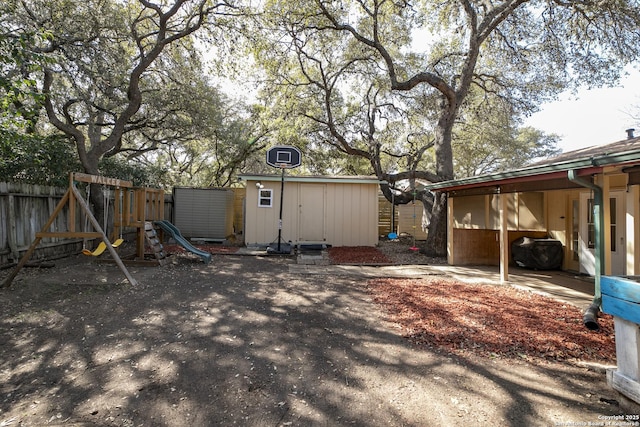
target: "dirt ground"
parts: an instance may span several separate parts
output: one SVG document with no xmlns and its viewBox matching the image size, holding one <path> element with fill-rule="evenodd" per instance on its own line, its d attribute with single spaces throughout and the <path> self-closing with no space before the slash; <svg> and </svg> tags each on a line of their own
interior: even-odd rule
<svg viewBox="0 0 640 427">
<path fill-rule="evenodd" d="M 165 267 L 129 267 L 139 285 L 128 285 L 118 267 L 82 255 L 56 261 L 54 268 L 24 268 L 9 289 L 0 289 L 0 426 L 352 426 L 519 426 L 605 425 L 609 416 L 629 414 L 617 393 L 608 388 L 603 370 L 598 365 L 562 362 L 531 363 L 526 360 L 495 358 L 417 345 L 402 336 L 400 325 L 393 323 L 361 278 L 345 276 L 305 275 L 288 272 L 296 258 L 287 256 L 245 256 L 230 253 L 215 255 L 208 266 L 192 255 L 176 253 Z M 9 273 L 0 270 L 0 280 Z"/>
</svg>

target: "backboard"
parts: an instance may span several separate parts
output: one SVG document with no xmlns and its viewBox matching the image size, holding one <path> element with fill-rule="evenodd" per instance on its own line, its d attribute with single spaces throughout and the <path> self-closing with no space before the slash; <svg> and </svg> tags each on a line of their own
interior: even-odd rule
<svg viewBox="0 0 640 427">
<path fill-rule="evenodd" d="M 301 152 L 296 147 L 288 146 L 274 146 L 267 151 L 266 159 L 266 163 L 272 167 L 289 169 L 290 168 L 295 168 L 301 165 Z"/>
</svg>

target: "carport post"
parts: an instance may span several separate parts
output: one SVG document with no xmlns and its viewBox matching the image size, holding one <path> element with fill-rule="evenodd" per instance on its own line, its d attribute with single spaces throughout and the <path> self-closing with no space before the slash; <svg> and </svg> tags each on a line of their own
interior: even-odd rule
<svg viewBox="0 0 640 427">
<path fill-rule="evenodd" d="M 636 275 L 640 272 L 637 261 L 640 250 L 640 215 L 634 213 L 640 212 L 640 187 L 637 185 L 629 185 L 626 195 L 626 244 L 626 263 L 625 274 L 631 276 Z"/>
<path fill-rule="evenodd" d="M 508 255 L 509 251 L 508 230 L 508 210 L 507 195 L 501 192 L 498 186 L 499 204 L 500 204 L 499 213 L 500 226 L 499 233 L 500 257 L 500 279 L 502 283 L 508 282 L 508 266 L 509 260 Z"/>
<path fill-rule="evenodd" d="M 583 322 L 586 327 L 591 330 L 598 330 L 599 328 L 597 321 L 598 314 L 602 303 L 601 286 L 601 279 L 604 259 L 603 255 L 605 250 L 604 245 L 604 226 L 603 207 L 604 201 L 602 188 L 595 184 L 578 176 L 577 171 L 572 169 L 567 172 L 567 176 L 569 180 L 593 191 L 594 199 L 593 211 L 594 233 L 595 270 L 594 291 L 594 298 L 592 303 L 585 311 L 583 317 Z"/>
<path fill-rule="evenodd" d="M 447 264 L 453 265 L 455 261 L 454 246 L 453 242 L 454 230 L 454 198 L 449 196 L 449 193 L 447 196 L 448 217 L 447 226 Z"/>
</svg>

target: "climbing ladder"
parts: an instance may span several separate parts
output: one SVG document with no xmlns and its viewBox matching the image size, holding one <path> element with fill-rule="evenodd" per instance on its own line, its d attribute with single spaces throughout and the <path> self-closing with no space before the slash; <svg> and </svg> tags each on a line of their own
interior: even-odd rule
<svg viewBox="0 0 640 427">
<path fill-rule="evenodd" d="M 148 245 L 151 249 L 159 264 L 164 265 L 168 261 L 162 245 L 156 232 L 153 226 L 152 222 L 145 221 L 145 239 Z"/>
</svg>

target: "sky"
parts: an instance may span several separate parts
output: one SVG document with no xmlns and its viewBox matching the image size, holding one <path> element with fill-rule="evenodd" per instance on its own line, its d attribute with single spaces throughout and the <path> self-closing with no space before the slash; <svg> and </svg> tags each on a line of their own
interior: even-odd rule
<svg viewBox="0 0 640 427">
<path fill-rule="evenodd" d="M 525 124 L 542 130 L 547 133 L 553 133 L 561 136 L 561 140 L 558 145 L 565 152 L 590 146 L 607 144 L 627 138 L 626 129 L 636 128 L 635 136 L 640 136 L 640 119 L 632 119 L 631 113 L 640 118 L 640 71 L 628 68 L 629 76 L 623 78 L 618 86 L 611 88 L 603 88 L 588 90 L 581 90 L 575 94 L 566 93 L 561 95 L 558 101 L 543 105 L 541 111 L 530 117 Z"/>
</svg>

